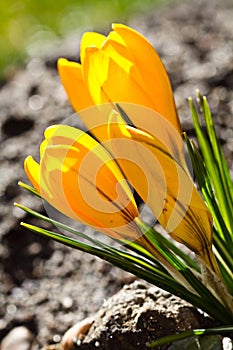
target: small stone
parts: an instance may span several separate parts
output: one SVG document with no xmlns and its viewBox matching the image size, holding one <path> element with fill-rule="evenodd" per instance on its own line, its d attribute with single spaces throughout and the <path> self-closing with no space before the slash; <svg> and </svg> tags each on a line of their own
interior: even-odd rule
<svg viewBox="0 0 233 350">
<path fill-rule="evenodd" d="M 73 348 L 74 342 L 75 342 L 79 339 L 77 338 L 82 338 L 88 331 L 92 324 L 94 320 L 93 317 L 89 317 L 77 323 L 67 331 L 64 335 L 62 339 L 62 343 L 64 347 L 64 350 L 72 350 Z"/>
<path fill-rule="evenodd" d="M 42 109 L 44 105 L 44 101 L 43 97 L 37 94 L 32 96 L 29 99 L 28 104 L 31 109 L 37 111 L 37 110 L 41 110 Z"/>
<path fill-rule="evenodd" d="M 229 337 L 224 337 L 222 341 L 223 349 L 224 350 L 232 350 L 233 348 L 233 343 L 232 339 L 228 338 Z"/>
<path fill-rule="evenodd" d="M 66 309 L 70 309 L 72 307 L 73 303 L 73 301 L 71 297 L 67 296 L 63 298 L 62 303 L 63 307 Z"/>
<path fill-rule="evenodd" d="M 193 328 L 210 327 L 214 325 L 213 321 L 197 311 L 198 310 L 187 302 L 154 286 L 153 287 L 142 281 L 136 281 L 133 283 L 124 287 L 117 293 L 105 301 L 104 305 L 97 312 L 93 323 L 85 336 L 81 342 L 80 348 L 84 350 L 97 349 L 102 350 L 109 349 L 113 350 L 126 349 L 128 350 L 145 349 L 145 344 L 163 336 L 180 332 Z M 65 348 L 65 350 L 70 350 L 73 348 Z"/>
<path fill-rule="evenodd" d="M 25 327 L 23 326 L 19 326 L 10 331 L 5 337 L 2 341 L 1 346 L 1 350 L 30 350 L 33 337 L 32 333 Z"/>
</svg>

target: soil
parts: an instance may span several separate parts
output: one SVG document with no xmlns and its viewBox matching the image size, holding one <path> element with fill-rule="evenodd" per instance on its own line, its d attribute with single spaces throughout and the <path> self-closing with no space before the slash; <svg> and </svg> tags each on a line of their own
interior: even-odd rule
<svg viewBox="0 0 233 350">
<path fill-rule="evenodd" d="M 6 81 L 2 81 L 0 91 L 1 162 L 0 177 L 0 192 L 1 196 L 0 213 L 0 340 L 4 339 L 9 332 L 19 326 L 24 326 L 27 331 L 27 349 L 37 350 L 48 344 L 59 343 L 64 333 L 69 327 L 100 310 L 100 315 L 103 302 L 123 287 L 134 281 L 135 277 L 96 258 L 60 245 L 37 236 L 23 229 L 19 224 L 21 220 L 35 224 L 42 224 L 17 208 L 13 207 L 13 203 L 17 202 L 43 212 L 42 203 L 21 189 L 17 184 L 19 180 L 26 182 L 23 166 L 23 161 L 28 154 L 37 155 L 39 142 L 43 139 L 43 131 L 47 126 L 61 121 L 73 113 L 60 82 L 56 69 L 57 58 L 61 56 L 77 60 L 77 42 L 72 38 L 63 41 L 50 52 L 42 50 L 39 56 L 30 59 Z M 222 146 L 232 173 L 233 145 L 233 9 L 232 0 L 210 0 L 204 1 L 192 0 L 165 6 L 146 15 L 138 16 L 129 20 L 128 24 L 144 34 L 154 45 L 160 54 L 170 76 L 183 129 L 192 137 L 194 133 L 186 98 L 194 95 L 197 88 L 208 97 Z M 119 338 L 105 337 L 100 349 L 115 349 Z M 142 333 L 148 327 L 144 318 L 134 333 L 142 340 Z M 119 349 L 130 349 L 132 338 L 127 336 Z M 151 286 L 146 286 L 147 296 L 151 293 Z M 116 321 L 115 334 L 119 333 L 119 325 Z M 89 232 L 88 228 L 80 226 L 80 230 Z M 133 324 L 129 325 L 129 332 L 134 331 Z M 82 349 L 96 349 L 96 343 L 90 347 Z M 130 290 L 134 296 L 135 283 Z M 139 283 L 135 289 L 142 290 Z M 20 349 L 18 345 L 10 349 Z M 129 305 L 133 305 L 131 296 Z M 168 327 L 168 333 L 174 328 Z M 90 343 L 94 339 L 89 335 Z M 175 305 L 180 303 L 176 298 Z"/>
</svg>

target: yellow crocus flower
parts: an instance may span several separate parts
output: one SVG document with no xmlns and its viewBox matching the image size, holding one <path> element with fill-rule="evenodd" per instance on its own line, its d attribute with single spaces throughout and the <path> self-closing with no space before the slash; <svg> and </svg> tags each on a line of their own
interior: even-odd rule
<svg viewBox="0 0 233 350">
<path fill-rule="evenodd" d="M 112 108 L 112 104 L 126 102 L 141 105 L 151 109 L 161 114 L 165 118 L 181 133 L 179 120 L 177 114 L 170 82 L 167 73 L 159 56 L 150 43 L 140 34 L 136 31 L 122 24 L 113 24 L 111 32 L 106 36 L 97 33 L 89 32 L 85 33 L 82 38 L 80 52 L 80 57 L 81 63 L 72 62 L 62 58 L 58 60 L 58 68 L 61 79 L 70 101 L 76 111 L 77 111 L 88 128 L 94 130 L 95 123 L 106 126 L 110 109 L 102 110 L 98 114 L 98 107 L 95 112 L 95 117 L 90 118 L 90 113 L 86 113 L 86 109 L 89 107 L 106 103 Z M 102 128 L 100 133 L 98 129 L 95 134 L 100 141 L 107 139 L 106 129 Z"/>
<path fill-rule="evenodd" d="M 159 56 L 149 42 L 138 32 L 124 25 L 114 24 L 108 36 L 96 33 L 85 33 L 82 38 L 80 50 L 80 63 L 70 62 L 62 57 L 58 62 L 58 68 L 61 79 L 72 105 L 79 114 L 86 125 L 98 139 L 105 142 L 105 147 L 113 152 L 129 181 L 140 195 L 144 202 L 148 204 L 162 225 L 170 234 L 173 238 L 185 244 L 199 255 L 205 255 L 212 244 L 212 216 L 199 194 L 189 174 L 184 154 L 180 125 L 168 76 Z M 135 128 L 121 124 L 116 127 L 109 122 L 109 115 L 111 110 L 116 109 L 116 103 L 122 106 Z M 130 140 L 135 142 L 125 144 L 122 139 Z M 133 155 L 134 161 L 129 160 Z"/>
<path fill-rule="evenodd" d="M 118 166 L 115 161 L 103 147 L 89 135 L 73 127 L 62 125 L 58 125 L 47 128 L 45 132 L 45 139 L 42 143 L 40 149 L 40 165 L 30 156 L 25 159 L 25 170 L 28 177 L 33 185 L 45 200 L 58 210 L 69 217 L 84 223 L 115 238 L 123 238 L 132 240 L 136 240 L 141 234 L 134 219 L 139 216 L 138 210 L 131 191 Z"/>
<path fill-rule="evenodd" d="M 180 126 L 170 82 L 162 61 L 153 47 L 143 36 L 136 31 L 122 24 L 113 24 L 112 29 L 108 36 L 96 33 L 85 33 L 82 38 L 80 50 L 80 63 L 72 62 L 62 58 L 58 61 L 58 68 L 61 79 L 72 105 L 86 125 L 99 140 L 105 142 L 104 147 L 113 153 L 129 181 L 140 195 L 145 203 L 149 205 L 156 217 L 173 238 L 185 244 L 203 258 L 211 248 L 212 242 L 212 218 L 210 213 L 191 179 L 185 158 Z M 109 116 L 112 110 L 117 110 L 118 103 L 130 118 L 134 127 L 118 122 L 117 126 L 109 122 Z M 128 140 L 135 141 L 130 143 L 124 143 Z"/>
</svg>

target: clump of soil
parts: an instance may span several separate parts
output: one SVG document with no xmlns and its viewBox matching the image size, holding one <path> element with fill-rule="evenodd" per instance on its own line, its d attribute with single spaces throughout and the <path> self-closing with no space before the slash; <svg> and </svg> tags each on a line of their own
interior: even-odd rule
<svg viewBox="0 0 233 350">
<path fill-rule="evenodd" d="M 185 330 L 203 327 L 213 326 L 214 322 L 199 312 L 192 306 L 186 302 L 156 287 L 147 284 L 143 282 L 137 281 L 129 285 L 125 286 L 122 290 L 106 301 L 99 311 L 94 317 L 94 322 L 83 341 L 76 340 L 76 342 L 81 350 L 92 350 L 97 348 L 100 350 L 117 350 L 121 349 L 134 350 L 147 350 L 146 344 L 154 340 L 169 334 L 174 334 Z M 164 350 L 169 348 L 169 344 L 159 348 Z"/>
</svg>

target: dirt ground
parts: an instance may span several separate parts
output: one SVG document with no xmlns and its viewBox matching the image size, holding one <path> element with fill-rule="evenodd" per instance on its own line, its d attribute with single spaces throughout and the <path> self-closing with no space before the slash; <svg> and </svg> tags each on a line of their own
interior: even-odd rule
<svg viewBox="0 0 233 350">
<path fill-rule="evenodd" d="M 0 180 L 1 201 L 0 206 L 0 341 L 17 326 L 23 326 L 30 331 L 30 349 L 35 350 L 41 349 L 45 344 L 59 343 L 64 332 L 75 323 L 99 310 L 104 301 L 118 291 L 125 285 L 134 281 L 135 277 L 96 258 L 48 241 L 29 232 L 19 226 L 21 220 L 35 224 L 37 221 L 13 206 L 15 201 L 35 209 L 43 210 L 42 203 L 17 186 L 18 180 L 27 181 L 23 169 L 23 160 L 28 154 L 37 155 L 39 142 L 43 139 L 43 131 L 47 126 L 61 121 L 73 113 L 60 82 L 56 69 L 57 58 L 61 56 L 77 60 L 78 37 L 77 41 L 65 40 L 50 52 L 42 51 L 40 56 L 32 58 L 7 81 L 2 81 L 0 88 L 0 125 L 1 129 Z M 153 44 L 159 52 L 168 71 L 173 85 L 175 97 L 183 129 L 192 137 L 193 131 L 187 100 L 190 95 L 194 97 L 197 87 L 208 97 L 221 142 L 230 168 L 233 174 L 233 44 L 233 2 L 229 0 L 209 0 L 205 1 L 191 0 L 174 4 L 131 19 L 128 24 L 144 34 Z M 86 233 L 88 228 L 81 227 Z"/>
</svg>

